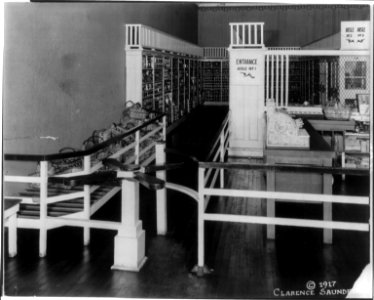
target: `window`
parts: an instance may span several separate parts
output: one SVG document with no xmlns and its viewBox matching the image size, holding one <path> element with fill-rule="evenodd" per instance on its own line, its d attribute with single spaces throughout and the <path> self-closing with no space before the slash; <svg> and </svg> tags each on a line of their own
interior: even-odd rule
<svg viewBox="0 0 374 300">
<path fill-rule="evenodd" d="M 366 68 L 367 70 L 366 62 L 362 61 L 346 61 L 345 64 L 345 89 L 366 89 Z"/>
</svg>

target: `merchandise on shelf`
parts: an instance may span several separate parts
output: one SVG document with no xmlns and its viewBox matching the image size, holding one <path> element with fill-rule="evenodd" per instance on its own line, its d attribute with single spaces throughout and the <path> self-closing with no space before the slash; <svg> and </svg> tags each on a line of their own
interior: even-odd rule
<svg viewBox="0 0 374 300">
<path fill-rule="evenodd" d="M 228 102 L 228 98 L 229 94 L 228 92 L 229 88 L 229 64 L 227 60 L 215 60 L 213 61 L 210 60 L 202 62 L 202 71 L 203 93 L 204 101 L 219 102 Z"/>
<path fill-rule="evenodd" d="M 351 133 L 353 134 L 346 134 L 345 139 L 345 151 L 349 152 L 350 151 L 357 152 L 368 153 L 370 149 L 370 145 L 369 136 L 368 134 L 357 134 Z"/>
<path fill-rule="evenodd" d="M 199 71 L 200 65 L 197 58 L 186 57 L 164 52 L 145 50 L 142 53 L 142 89 L 141 104 L 144 109 L 155 112 L 166 113 L 168 124 L 174 122 L 189 112 L 201 102 L 201 79 Z"/>
</svg>

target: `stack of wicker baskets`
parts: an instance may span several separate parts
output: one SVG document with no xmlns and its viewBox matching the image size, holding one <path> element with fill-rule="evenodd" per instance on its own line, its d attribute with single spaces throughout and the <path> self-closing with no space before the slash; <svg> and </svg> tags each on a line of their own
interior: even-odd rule
<svg viewBox="0 0 374 300">
<path fill-rule="evenodd" d="M 328 103 L 323 109 L 324 115 L 326 119 L 335 120 L 349 120 L 351 115 L 351 108 L 337 101 L 338 102 L 332 103 Z"/>
</svg>

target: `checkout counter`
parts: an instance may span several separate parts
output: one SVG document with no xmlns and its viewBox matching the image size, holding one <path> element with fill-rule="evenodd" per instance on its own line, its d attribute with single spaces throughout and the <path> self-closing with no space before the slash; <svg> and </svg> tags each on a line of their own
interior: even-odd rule
<svg viewBox="0 0 374 300">
<path fill-rule="evenodd" d="M 305 165 L 331 167 L 335 153 L 333 149 L 313 127 L 307 119 L 302 119 L 294 120 L 284 112 L 276 112 L 274 108 L 268 107 L 267 112 L 266 144 L 264 156 L 266 163 L 270 164 Z M 327 194 L 332 194 L 333 176 L 330 174 L 280 172 L 273 170 L 267 172 L 266 183 L 267 191 L 293 192 L 304 193 Z M 267 199 L 267 217 L 276 217 L 276 202 L 291 201 Z M 323 220 L 332 220 L 332 203 L 308 204 L 309 205 L 323 205 Z M 324 243 L 332 243 L 332 230 L 328 229 L 324 229 L 323 236 Z M 267 225 L 267 237 L 271 239 L 275 238 L 275 225 Z"/>
</svg>

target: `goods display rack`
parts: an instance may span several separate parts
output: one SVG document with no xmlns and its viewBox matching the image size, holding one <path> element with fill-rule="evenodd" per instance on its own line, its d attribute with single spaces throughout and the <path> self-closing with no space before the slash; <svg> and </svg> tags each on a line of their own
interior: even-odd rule
<svg viewBox="0 0 374 300">
<path fill-rule="evenodd" d="M 143 60 L 142 79 L 143 77 L 142 84 L 142 104 L 144 109 L 151 110 L 153 109 L 153 94 L 154 88 L 153 84 L 154 80 L 153 57 L 151 55 L 143 55 Z"/>
<path fill-rule="evenodd" d="M 204 57 L 201 61 L 201 73 L 202 85 L 204 101 L 209 102 L 223 102 L 228 103 L 229 99 L 229 64 L 228 53 L 227 48 L 223 47 L 205 47 L 203 49 Z"/>
<path fill-rule="evenodd" d="M 227 59 L 216 59 L 212 60 L 211 59 L 202 61 L 203 79 L 203 89 L 204 101 L 213 102 L 228 102 L 229 76 L 229 63 Z"/>
<path fill-rule="evenodd" d="M 144 25 L 136 24 L 126 24 L 126 31 L 127 35 L 125 48 L 126 52 L 126 101 L 130 100 L 134 103 L 140 104 L 142 108 L 148 111 L 163 113 L 167 114 L 167 121 L 169 125 L 173 123 L 189 112 L 201 102 L 201 87 L 199 87 L 202 81 L 197 79 L 198 75 L 199 61 L 203 55 L 203 49 L 195 45 L 171 36 L 160 31 Z"/>
<path fill-rule="evenodd" d="M 143 72 L 142 93 L 141 103 L 143 108 L 150 111 L 166 113 L 168 122 L 172 123 L 188 113 L 201 102 L 201 88 L 197 85 L 201 84 L 201 80 L 197 80 L 198 58 L 173 56 L 172 54 L 160 53 L 152 51 L 143 51 L 142 74 Z"/>
</svg>

